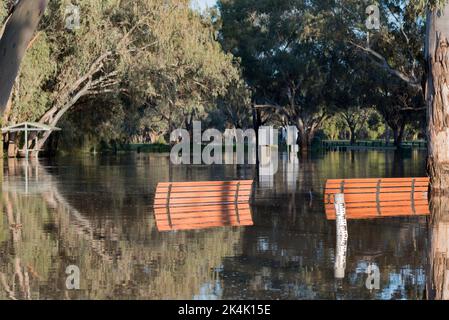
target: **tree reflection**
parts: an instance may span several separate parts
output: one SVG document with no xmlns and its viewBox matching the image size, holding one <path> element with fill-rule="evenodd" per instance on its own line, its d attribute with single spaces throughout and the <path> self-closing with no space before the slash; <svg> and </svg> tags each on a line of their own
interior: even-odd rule
<svg viewBox="0 0 449 320">
<path fill-rule="evenodd" d="M 1 206 L 4 214 L 0 220 L 0 299 L 41 299 L 45 298 L 92 299 L 190 299 L 200 294 L 208 284 L 216 283 L 223 257 L 237 254 L 236 250 L 242 231 L 234 229 L 221 229 L 198 232 L 161 234 L 157 232 L 151 211 L 135 216 L 131 219 L 119 218 L 114 219 L 108 216 L 85 214 L 77 210 L 61 191 L 57 180 L 44 168 L 37 163 L 30 163 L 27 167 L 17 160 L 12 160 L 5 169 L 4 185 L 1 196 Z M 81 291 L 68 291 L 65 286 L 66 267 L 73 264 L 78 266 L 81 272 Z M 41 191 L 31 188 L 30 181 L 37 181 L 46 188 Z M 26 169 L 30 173 L 28 185 L 24 182 Z"/>
<path fill-rule="evenodd" d="M 429 225 L 429 229 L 430 247 L 428 251 L 429 253 L 429 269 L 427 283 L 427 295 L 428 299 L 445 300 L 449 300 L 449 196 L 442 194 L 433 194 L 431 198 L 430 205 L 432 216 Z"/>
</svg>

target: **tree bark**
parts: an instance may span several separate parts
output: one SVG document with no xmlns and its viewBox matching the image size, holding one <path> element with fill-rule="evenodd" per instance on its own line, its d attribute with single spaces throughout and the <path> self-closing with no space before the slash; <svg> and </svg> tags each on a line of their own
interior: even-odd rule
<svg viewBox="0 0 449 320">
<path fill-rule="evenodd" d="M 20 0 L 15 9 L 5 25 L 4 32 L 0 40 L 0 111 L 2 114 L 6 107 L 16 78 L 19 70 L 20 64 L 24 56 L 29 43 L 33 39 L 33 35 L 36 30 L 47 5 L 47 0 Z"/>
<path fill-rule="evenodd" d="M 428 126 L 427 131 L 429 145 L 428 150 L 428 169 L 431 179 L 431 192 L 430 207 L 432 215 L 430 226 L 430 244 L 429 257 L 430 267 L 427 284 L 427 299 L 449 299 L 449 198 L 448 194 L 449 188 L 449 64 L 449 4 L 445 3 L 442 8 L 427 11 L 426 56 L 428 67 L 426 94 Z"/>
<path fill-rule="evenodd" d="M 307 120 L 300 116 L 297 116 L 294 122 L 298 130 L 298 143 L 303 154 L 307 153 L 311 148 L 315 135 L 327 117 L 326 113 L 322 113 L 322 114 Z"/>
<path fill-rule="evenodd" d="M 428 165 L 428 169 L 431 179 L 433 193 L 446 193 L 449 189 L 449 84 L 449 5 L 445 4 L 441 9 L 437 10 L 429 11 L 427 15 L 426 56 L 428 63 L 428 75 L 426 93 L 428 125 L 427 131 L 429 144 Z"/>
<path fill-rule="evenodd" d="M 302 154 L 307 154 L 311 149 L 315 133 L 315 130 L 307 130 L 302 126 L 297 126 L 298 128 L 298 144 L 300 148 Z"/>
</svg>

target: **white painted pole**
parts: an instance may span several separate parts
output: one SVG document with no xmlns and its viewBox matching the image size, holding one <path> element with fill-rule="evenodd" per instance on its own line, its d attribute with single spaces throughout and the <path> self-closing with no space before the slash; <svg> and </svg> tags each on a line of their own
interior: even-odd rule
<svg viewBox="0 0 449 320">
<path fill-rule="evenodd" d="M 25 124 L 25 157 L 27 161 L 28 159 L 28 126 L 29 125 Z"/>
<path fill-rule="evenodd" d="M 335 271 L 335 278 L 339 279 L 343 279 L 345 276 L 346 262 L 347 246 L 348 236 L 346 215 L 345 202 L 344 194 L 335 194 L 334 199 L 334 204 L 336 212 L 336 233 L 337 237 L 336 242 L 336 253 L 334 269 Z"/>
<path fill-rule="evenodd" d="M 28 173 L 29 175 L 28 169 L 28 165 L 29 165 L 28 161 L 25 161 L 25 194 L 28 194 L 29 186 Z"/>
</svg>

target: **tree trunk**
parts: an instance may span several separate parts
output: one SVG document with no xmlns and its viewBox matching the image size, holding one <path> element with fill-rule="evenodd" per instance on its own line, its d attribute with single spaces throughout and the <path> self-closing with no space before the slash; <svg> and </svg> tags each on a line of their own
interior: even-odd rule
<svg viewBox="0 0 449 320">
<path fill-rule="evenodd" d="M 396 127 L 392 127 L 393 135 L 394 145 L 397 146 L 396 142 L 397 142 L 399 134 L 398 131 L 400 130 Z"/>
<path fill-rule="evenodd" d="M 27 48 L 36 30 L 47 5 L 47 0 L 20 0 L 14 11 L 6 23 L 3 34 L 0 40 L 0 111 L 2 114 L 6 107 L 16 78 L 18 73 L 20 64 L 25 54 Z"/>
<path fill-rule="evenodd" d="M 314 137 L 314 132 L 313 132 L 298 128 L 298 144 L 300 147 L 301 153 L 306 154 L 308 153 L 311 148 L 313 139 Z"/>
<path fill-rule="evenodd" d="M 392 128 L 394 137 L 394 145 L 398 148 L 400 148 L 402 144 L 405 130 L 405 123 L 404 121 L 401 125 L 396 127 Z"/>
<path fill-rule="evenodd" d="M 385 141 L 386 145 L 388 145 L 390 141 L 391 130 L 388 124 L 389 123 L 385 123 L 386 130 L 385 133 Z"/>
<path fill-rule="evenodd" d="M 431 177 L 432 187 L 432 191 L 435 193 L 445 192 L 449 191 L 449 149 L 448 145 L 449 141 L 449 68 L 449 5 L 445 4 L 440 10 L 429 11 L 427 17 L 426 52 L 426 56 L 428 63 L 428 75 L 426 93 L 428 125 L 428 139 L 429 143 L 428 166 L 428 170 Z"/>
<path fill-rule="evenodd" d="M 350 127 L 350 144 L 353 145 L 356 143 L 356 137 L 355 128 Z"/>
<path fill-rule="evenodd" d="M 432 215 L 432 220 L 430 226 L 430 269 L 427 286 L 427 298 L 432 299 L 449 299 L 449 273 L 448 269 L 449 247 L 449 199 L 448 195 L 449 187 L 449 72 L 449 4 L 445 3 L 440 10 L 427 11 L 426 57 L 428 64 L 426 91 L 427 112 L 428 124 L 427 132 L 428 138 L 428 169 L 431 179 L 431 194 L 430 207 Z"/>
<path fill-rule="evenodd" d="M 256 104 L 254 102 L 252 108 L 253 128 L 255 132 L 256 140 L 256 164 L 258 168 L 259 166 L 259 135 L 258 133 L 261 126 L 261 119 L 260 110 L 256 108 Z"/>
<path fill-rule="evenodd" d="M 9 133 L 8 136 L 8 157 L 10 158 L 14 158 L 17 156 L 17 152 L 18 150 L 16 142 L 16 133 Z"/>
</svg>

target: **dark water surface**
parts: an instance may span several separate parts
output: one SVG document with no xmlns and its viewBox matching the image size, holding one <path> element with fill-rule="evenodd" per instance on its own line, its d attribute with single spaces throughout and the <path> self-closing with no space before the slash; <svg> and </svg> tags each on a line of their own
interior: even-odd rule
<svg viewBox="0 0 449 320">
<path fill-rule="evenodd" d="M 154 222 L 152 203 L 157 182 L 168 181 L 254 179 L 257 171 L 251 166 L 169 166 L 168 155 L 142 155 L 92 156 L 26 162 L 14 160 L 4 161 L 1 203 L 3 214 L 0 220 L 0 299 L 258 299 L 422 299 L 425 291 L 428 237 L 426 217 L 411 217 L 356 221 L 348 221 L 349 237 L 345 279 L 335 280 L 334 272 L 336 238 L 335 222 L 326 220 L 323 203 L 323 186 L 328 178 L 408 177 L 425 175 L 425 152 L 411 151 L 402 155 L 392 152 L 371 151 L 365 152 L 320 154 L 293 164 L 281 155 L 280 170 L 271 181 L 257 181 L 255 199 L 252 208 L 254 226 L 159 233 Z M 369 263 L 378 266 L 380 273 L 380 290 L 368 290 L 365 285 L 367 277 L 366 270 Z M 80 291 L 66 290 L 66 267 L 76 265 L 80 271 Z"/>
</svg>

